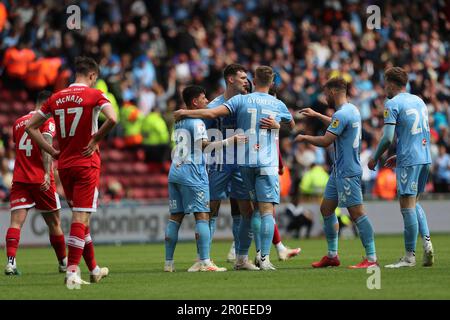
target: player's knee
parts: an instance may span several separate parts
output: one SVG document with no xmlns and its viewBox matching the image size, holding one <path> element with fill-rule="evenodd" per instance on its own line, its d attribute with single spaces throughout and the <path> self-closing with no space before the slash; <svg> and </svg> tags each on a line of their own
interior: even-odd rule
<svg viewBox="0 0 450 320">
<path fill-rule="evenodd" d="M 60 224 L 60 220 L 59 217 L 51 213 L 45 213 L 47 214 L 43 214 L 44 218 L 45 221 L 50 231 L 56 231 L 60 229 L 61 228 Z"/>
<path fill-rule="evenodd" d="M 330 207 L 324 204 L 321 204 L 320 209 L 320 213 L 321 211 L 322 216 L 328 216 L 334 213 L 334 210 L 331 210 L 331 208 L 328 208 Z"/>
<path fill-rule="evenodd" d="M 85 225 L 88 225 L 89 221 L 89 214 L 85 212 L 74 212 L 72 218 L 72 223 L 81 223 Z"/>
<path fill-rule="evenodd" d="M 24 222 L 11 221 L 10 226 L 10 228 L 18 229 L 22 229 L 23 223 Z"/>
<path fill-rule="evenodd" d="M 405 208 L 415 208 L 416 204 L 416 199 L 417 199 L 415 195 L 404 195 L 399 197 L 400 206 L 402 209 Z"/>
<path fill-rule="evenodd" d="M 202 213 L 197 213 L 193 214 L 195 215 L 195 220 L 202 220 L 209 221 L 209 213 L 200 212 Z"/>
<path fill-rule="evenodd" d="M 176 214 L 171 214 L 169 219 L 174 221 L 180 224 L 182 223 L 184 216 L 184 214 L 182 213 L 178 213 Z"/>
<path fill-rule="evenodd" d="M 355 221 L 362 216 L 365 215 L 363 206 L 361 205 L 357 205 L 348 208 L 348 211 L 352 220 Z"/>
<path fill-rule="evenodd" d="M 15 210 L 11 215 L 11 220 L 10 227 L 13 228 L 21 229 L 25 221 L 26 217 L 26 213 L 20 212 L 20 210 Z"/>
</svg>

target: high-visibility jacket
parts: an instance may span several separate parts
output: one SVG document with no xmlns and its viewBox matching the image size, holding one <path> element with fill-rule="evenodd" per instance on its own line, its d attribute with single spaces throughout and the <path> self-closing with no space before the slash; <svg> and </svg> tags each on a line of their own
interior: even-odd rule
<svg viewBox="0 0 450 320">
<path fill-rule="evenodd" d="M 285 167 L 287 168 L 284 168 L 283 173 L 279 178 L 280 186 L 280 196 L 283 197 L 287 197 L 289 194 L 291 186 L 292 180 L 291 182 L 291 177 L 289 168 Z"/>
<path fill-rule="evenodd" d="M 0 1 L 0 32 L 2 32 L 7 20 L 7 16 L 8 16 L 6 8 L 2 1 L 1 3 Z"/>
<path fill-rule="evenodd" d="M 381 168 L 377 176 L 374 189 L 374 194 L 382 198 L 382 199 L 391 200 L 395 199 L 396 195 L 396 176 L 393 170 L 389 168 Z"/>
<path fill-rule="evenodd" d="M 141 144 L 143 139 L 141 132 L 143 117 L 139 109 L 134 105 L 130 103 L 126 103 L 126 104 L 122 106 L 120 114 L 120 121 L 124 129 L 124 133 L 125 143 L 128 147 L 134 145 Z"/>
<path fill-rule="evenodd" d="M 142 125 L 142 134 L 144 137 L 143 144 L 151 146 L 158 145 L 169 144 L 169 133 L 167 125 L 162 116 L 159 112 L 150 112 L 144 119 Z"/>
<path fill-rule="evenodd" d="M 37 90 L 42 89 L 48 86 L 53 86 L 55 83 L 58 76 L 59 69 L 62 64 L 61 58 L 41 58 L 37 60 L 30 62 L 25 79 L 25 84 L 28 88 Z"/>
<path fill-rule="evenodd" d="M 110 91 L 109 93 L 109 89 L 106 83 L 103 79 L 98 79 L 96 83 L 96 88 L 102 91 L 106 96 L 110 102 L 116 114 L 117 118 L 117 120 L 120 120 L 120 111 L 119 106 L 115 97 Z M 104 114 L 100 112 L 99 119 L 99 120 L 103 121 L 107 119 L 106 118 Z"/>
<path fill-rule="evenodd" d="M 323 167 L 316 165 L 304 174 L 300 184 L 300 190 L 302 194 L 309 195 L 323 195 L 324 191 L 329 178 L 328 174 Z"/>
<path fill-rule="evenodd" d="M 31 49 L 23 48 L 25 49 L 20 49 L 13 47 L 11 47 L 6 50 L 4 55 L 3 64 L 5 68 L 6 74 L 12 78 L 24 79 L 27 73 L 29 63 L 35 60 L 35 53 Z"/>
</svg>

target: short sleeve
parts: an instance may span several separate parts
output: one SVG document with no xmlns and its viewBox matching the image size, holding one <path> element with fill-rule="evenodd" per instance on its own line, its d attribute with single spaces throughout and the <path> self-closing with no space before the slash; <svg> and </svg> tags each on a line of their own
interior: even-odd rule
<svg viewBox="0 0 450 320">
<path fill-rule="evenodd" d="M 99 90 L 96 91 L 98 91 L 98 95 L 97 100 L 95 105 L 101 108 L 99 109 L 102 109 L 106 104 L 110 104 L 111 103 L 109 99 L 107 98 L 106 94 Z"/>
<path fill-rule="evenodd" d="M 397 118 L 399 113 L 398 106 L 396 103 L 391 100 L 387 100 L 385 103 L 384 115 L 384 124 L 391 124 L 395 125 L 397 122 Z"/>
<path fill-rule="evenodd" d="M 280 107 L 278 117 L 281 122 L 289 122 L 293 119 L 292 115 L 289 111 L 285 104 L 282 102 L 280 102 Z"/>
<path fill-rule="evenodd" d="M 343 113 L 338 111 L 339 112 L 334 113 L 332 120 L 327 130 L 328 131 L 338 136 L 340 136 L 345 128 L 346 124 L 345 122 L 345 118 Z"/>
<path fill-rule="evenodd" d="M 208 140 L 207 131 L 206 132 L 206 127 L 203 121 L 199 120 L 194 123 L 194 141 L 203 140 Z"/>
<path fill-rule="evenodd" d="M 38 112 L 40 115 L 47 119 L 49 119 L 52 115 L 52 113 L 50 105 L 51 104 L 50 101 L 51 97 L 45 101 L 42 105 L 42 106 Z"/>
<path fill-rule="evenodd" d="M 224 103 L 225 106 L 229 109 L 230 113 L 231 114 L 235 114 L 239 107 L 242 101 L 242 95 L 236 95 Z"/>
<path fill-rule="evenodd" d="M 51 118 L 47 120 L 41 128 L 41 129 L 42 134 L 47 134 L 53 136 L 51 137 L 55 137 L 56 133 L 55 128 L 55 123 L 53 118 Z"/>
</svg>

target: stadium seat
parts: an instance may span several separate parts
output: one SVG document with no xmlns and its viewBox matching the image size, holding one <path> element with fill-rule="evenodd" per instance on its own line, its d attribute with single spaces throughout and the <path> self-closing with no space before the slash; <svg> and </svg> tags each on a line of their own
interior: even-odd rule
<svg viewBox="0 0 450 320">
<path fill-rule="evenodd" d="M 156 182 L 157 180 L 158 185 L 163 186 L 167 186 L 168 184 L 168 177 L 164 174 L 160 174 L 156 176 L 155 177 Z"/>
<path fill-rule="evenodd" d="M 108 174 L 117 174 L 122 172 L 121 164 L 112 162 L 108 162 L 105 164 L 106 168 L 106 172 L 108 172 Z"/>
<path fill-rule="evenodd" d="M 130 175 L 134 173 L 134 168 L 135 164 L 133 163 L 116 163 L 119 164 L 120 170 L 122 173 Z"/>
<path fill-rule="evenodd" d="M 2 101 L 0 101 L 0 113 L 3 114 L 9 113 L 11 109 L 10 104 Z"/>
<path fill-rule="evenodd" d="M 108 157 L 109 161 L 118 162 L 119 162 L 123 161 L 125 157 L 123 153 L 123 152 L 117 150 L 111 149 L 113 150 L 107 150 L 106 153 Z"/>
<path fill-rule="evenodd" d="M 23 103 L 18 101 L 14 101 L 11 105 L 11 107 L 15 114 L 19 116 L 23 114 L 23 112 L 24 106 L 23 108 Z"/>
<path fill-rule="evenodd" d="M 148 172 L 148 170 L 147 165 L 143 163 L 137 162 L 132 166 L 133 170 L 134 173 L 139 174 L 144 174 Z"/>
<path fill-rule="evenodd" d="M 29 96 L 28 95 L 27 91 L 25 90 L 19 90 L 19 91 L 15 93 L 16 100 L 17 99 L 18 99 L 23 102 L 26 102 L 27 101 Z"/>
<path fill-rule="evenodd" d="M 168 189 L 166 188 L 161 188 L 157 190 L 157 198 L 168 198 Z"/>
<path fill-rule="evenodd" d="M 145 199 L 147 196 L 147 190 L 143 188 L 136 188 L 135 190 L 134 188 L 132 195 L 134 199 Z"/>
<path fill-rule="evenodd" d="M 135 187 L 145 187 L 149 185 L 148 182 L 150 179 L 150 177 L 145 175 L 135 175 L 132 180 L 132 185 Z"/>
<path fill-rule="evenodd" d="M 157 189 L 148 189 L 146 193 L 146 198 L 151 199 L 153 199 L 158 198 L 159 192 Z"/>
<path fill-rule="evenodd" d="M 0 89 L 0 97 L 1 101 L 8 102 L 10 102 L 14 100 L 14 97 L 11 90 L 5 89 Z"/>
<path fill-rule="evenodd" d="M 9 117 L 5 115 L 1 114 L 0 115 L 0 127 L 3 127 L 8 125 L 9 123 Z"/>
</svg>

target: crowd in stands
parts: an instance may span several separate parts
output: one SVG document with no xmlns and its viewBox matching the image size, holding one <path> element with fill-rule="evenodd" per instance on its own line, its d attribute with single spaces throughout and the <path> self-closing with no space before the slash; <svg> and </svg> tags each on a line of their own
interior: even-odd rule
<svg viewBox="0 0 450 320">
<path fill-rule="evenodd" d="M 326 106 L 320 88 L 329 77 L 341 75 L 350 83 L 349 98 L 360 110 L 363 122 L 361 157 L 363 168 L 364 195 L 392 200 L 395 196 L 395 175 L 391 169 L 383 168 L 375 172 L 367 169 L 367 163 L 381 136 L 385 95 L 383 91 L 383 70 L 392 65 L 404 67 L 409 73 L 408 91 L 423 98 L 428 107 L 431 132 L 433 165 L 427 192 L 449 192 L 450 176 L 450 40 L 450 5 L 448 1 L 378 1 L 381 11 L 380 28 L 372 30 L 366 27 L 368 0 L 328 0 L 323 2 L 251 0 L 243 1 L 221 0 L 88 0 L 75 1 L 81 10 L 81 29 L 69 30 L 67 8 L 73 1 L 5 0 L 0 3 L 0 32 L 1 90 L 15 91 L 25 88 L 30 100 L 36 91 L 46 88 L 58 90 L 68 85 L 72 79 L 74 58 L 82 54 L 95 58 L 100 63 L 101 73 L 97 87 L 106 93 L 120 117 L 120 124 L 109 138 L 107 148 L 127 148 L 138 153 L 148 162 L 170 162 L 170 133 L 173 127 L 172 112 L 183 105 L 179 93 L 188 83 L 205 86 L 210 100 L 224 91 L 222 70 L 229 63 L 242 63 L 250 72 L 260 65 L 271 65 L 279 75 L 276 85 L 278 98 L 284 101 L 296 118 L 296 132 L 322 135 L 325 129 L 318 121 L 306 121 L 298 117 L 298 110 L 307 106 L 330 115 L 334 111 Z M 332 151 L 305 144 L 294 144 L 290 133 L 281 131 L 280 148 L 289 177 L 285 179 L 291 186 L 286 194 L 315 195 L 322 192 L 332 161 Z M 4 120 L 0 125 L 0 197 L 7 195 L 14 155 L 11 149 L 8 121 Z M 117 184 L 110 187 L 113 191 L 118 189 Z"/>
</svg>

